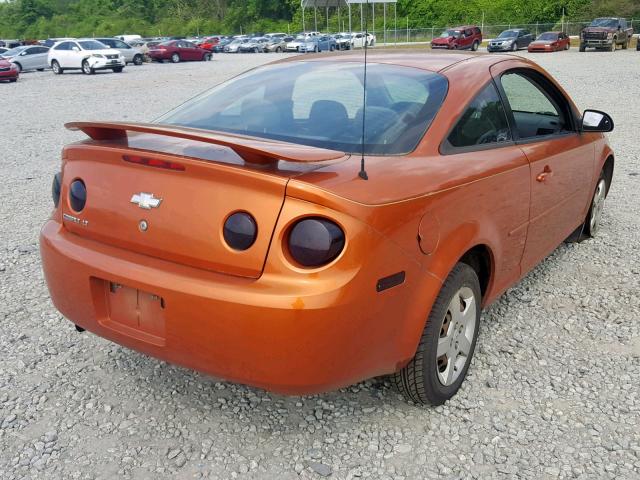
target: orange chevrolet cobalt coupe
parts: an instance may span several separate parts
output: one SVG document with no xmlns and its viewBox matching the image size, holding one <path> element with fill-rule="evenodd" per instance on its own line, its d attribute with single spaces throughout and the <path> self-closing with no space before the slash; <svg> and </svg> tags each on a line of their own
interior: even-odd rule
<svg viewBox="0 0 640 480">
<path fill-rule="evenodd" d="M 388 373 L 404 395 L 415 403 L 441 404 L 457 392 L 468 370 L 478 336 L 482 310 L 567 239 L 576 240 L 596 235 L 613 172 L 614 156 L 602 132 L 612 131 L 613 119 L 598 110 L 580 113 L 563 89 L 542 68 L 520 57 L 383 52 L 370 55 L 365 84 L 361 55 L 293 58 L 252 70 L 206 92 L 151 123 L 70 123 L 66 127 L 84 132 L 89 138 L 64 148 L 61 169 L 53 183 L 54 212 L 42 229 L 40 243 L 44 271 L 54 305 L 79 328 L 152 356 L 226 379 L 289 394 L 322 392 Z"/>
</svg>

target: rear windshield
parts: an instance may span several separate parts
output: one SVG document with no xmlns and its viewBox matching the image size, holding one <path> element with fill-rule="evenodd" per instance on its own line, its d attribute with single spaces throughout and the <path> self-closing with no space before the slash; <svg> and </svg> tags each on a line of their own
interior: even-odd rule
<svg viewBox="0 0 640 480">
<path fill-rule="evenodd" d="M 191 100 L 160 118 L 155 122 L 271 139 L 352 153 L 362 153 L 363 116 L 365 120 L 364 151 L 369 154 L 390 155 L 404 154 L 414 150 L 430 125 L 446 96 L 448 85 L 447 80 L 439 74 L 413 68 L 370 63 L 367 68 L 367 109 L 363 113 L 363 64 L 359 62 L 343 62 L 331 64 L 326 62 L 297 62 L 267 66 L 250 71 L 220 85 Z"/>
</svg>

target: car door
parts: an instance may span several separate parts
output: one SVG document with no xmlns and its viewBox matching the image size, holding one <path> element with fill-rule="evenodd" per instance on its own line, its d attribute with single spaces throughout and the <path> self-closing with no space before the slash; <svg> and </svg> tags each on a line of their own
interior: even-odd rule
<svg viewBox="0 0 640 480">
<path fill-rule="evenodd" d="M 114 46 L 125 58 L 126 62 L 132 62 L 134 57 L 135 51 L 132 47 L 123 41 L 119 40 L 114 40 Z"/>
<path fill-rule="evenodd" d="M 70 42 L 70 50 L 66 51 L 67 59 L 67 64 L 64 68 L 81 68 L 83 59 L 86 53 L 80 47 L 76 42 Z"/>
<path fill-rule="evenodd" d="M 49 48 L 41 46 L 36 47 L 32 47 L 35 51 L 33 54 L 33 68 L 38 69 L 43 69 L 47 68 L 47 60 Z"/>
<path fill-rule="evenodd" d="M 465 29 L 461 39 L 462 45 L 460 46 L 464 49 L 466 49 L 471 48 L 473 41 L 473 30 L 471 29 Z"/>
<path fill-rule="evenodd" d="M 593 174 L 595 157 L 593 144 L 590 137 L 578 133 L 576 115 L 571 104 L 562 93 L 546 76 L 531 68 L 508 68 L 514 62 L 504 62 L 493 67 L 492 72 L 497 78 L 507 109 L 516 142 L 528 159 L 531 169 L 531 203 L 526 245 L 522 260 L 523 272 L 530 270 L 550 253 L 582 223 L 590 194 L 589 188 Z"/>
<path fill-rule="evenodd" d="M 200 56 L 199 51 L 195 45 L 187 41 L 183 41 L 179 43 L 181 47 L 185 53 L 185 59 L 190 60 L 200 60 Z"/>
<path fill-rule="evenodd" d="M 62 68 L 68 68 L 70 65 L 70 57 L 72 53 L 71 49 L 73 45 L 73 42 L 64 42 L 54 48 L 54 54 L 51 58 L 57 60 L 59 64 Z"/>
</svg>

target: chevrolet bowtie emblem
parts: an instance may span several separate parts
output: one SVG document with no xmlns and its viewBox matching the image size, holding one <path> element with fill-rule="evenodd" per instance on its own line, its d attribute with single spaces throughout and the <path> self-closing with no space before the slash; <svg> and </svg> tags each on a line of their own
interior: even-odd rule
<svg viewBox="0 0 640 480">
<path fill-rule="evenodd" d="M 155 198 L 154 194 L 141 192 L 133 195 L 130 201 L 132 203 L 137 204 L 140 208 L 149 210 L 153 208 L 158 208 L 162 202 L 162 198 Z"/>
</svg>

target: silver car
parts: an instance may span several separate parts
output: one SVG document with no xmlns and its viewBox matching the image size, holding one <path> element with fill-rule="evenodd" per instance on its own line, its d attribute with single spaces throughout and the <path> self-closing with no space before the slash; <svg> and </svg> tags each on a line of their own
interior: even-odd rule
<svg viewBox="0 0 640 480">
<path fill-rule="evenodd" d="M 36 70 L 41 71 L 49 67 L 47 59 L 49 48 L 44 46 L 35 45 L 31 46 L 21 46 L 8 50 L 0 55 L 5 59 L 16 65 L 19 71 L 30 70 Z"/>
<path fill-rule="evenodd" d="M 126 64 L 132 63 L 135 65 L 142 65 L 144 60 L 144 54 L 139 48 L 135 48 L 121 40 L 114 38 L 103 37 L 105 38 L 96 38 L 94 39 L 111 48 L 120 52 L 125 59 Z"/>
</svg>

